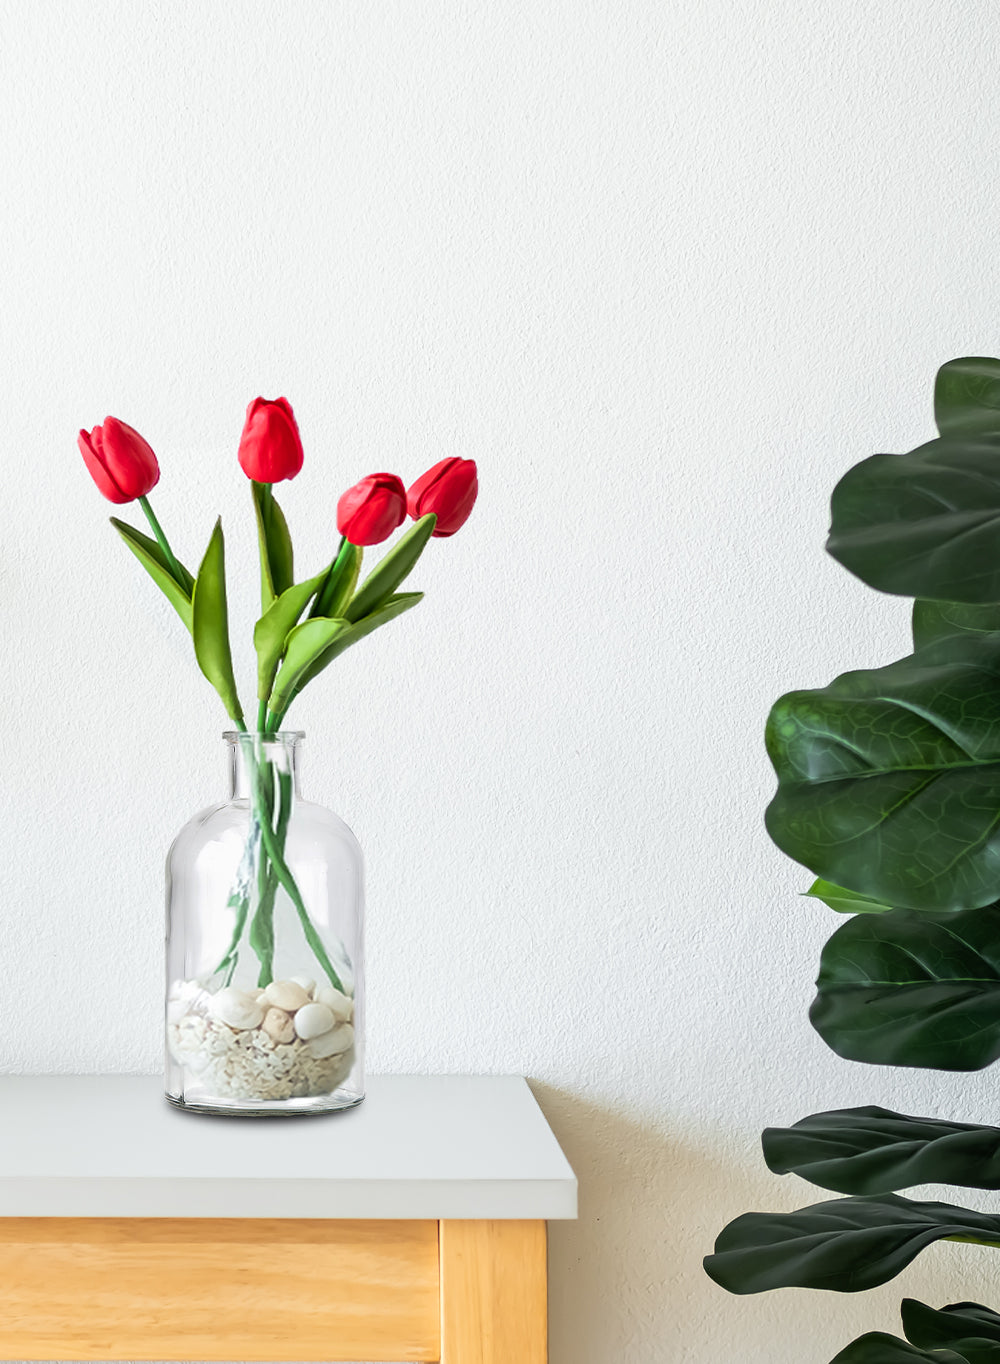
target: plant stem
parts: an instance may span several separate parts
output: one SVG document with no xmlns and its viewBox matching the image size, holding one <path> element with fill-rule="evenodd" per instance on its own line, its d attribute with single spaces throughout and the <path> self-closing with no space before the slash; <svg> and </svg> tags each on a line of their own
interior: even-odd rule
<svg viewBox="0 0 1000 1364">
<path fill-rule="evenodd" d="M 266 699 L 261 699 L 258 706 L 257 729 L 258 734 L 262 734 L 266 732 L 267 726 L 267 703 Z"/>
<path fill-rule="evenodd" d="M 178 562 L 175 557 L 159 522 L 154 513 L 147 497 L 142 495 L 138 500 L 148 521 L 156 539 L 167 560 L 175 580 L 183 587 L 184 581 L 184 575 Z"/>
<path fill-rule="evenodd" d="M 267 857 L 262 851 L 257 870 L 257 908 L 250 928 L 249 941 L 260 962 L 258 986 L 265 987 L 273 981 L 274 932 L 273 927 L 273 894 L 268 895 L 270 876 Z M 275 791 L 273 769 L 270 763 L 260 764 L 255 754 L 252 781 L 254 811 L 263 839 L 265 827 L 270 831 L 270 823 L 273 812 Z M 262 765 L 267 767 L 267 777 L 262 770 Z"/>
<path fill-rule="evenodd" d="M 324 946 L 310 918 L 296 883 L 275 841 L 275 834 L 267 822 L 261 825 L 262 839 L 278 880 L 290 898 L 296 910 L 306 939 L 315 956 L 322 966 L 334 988 L 346 993 L 343 984 L 329 959 Z"/>
</svg>

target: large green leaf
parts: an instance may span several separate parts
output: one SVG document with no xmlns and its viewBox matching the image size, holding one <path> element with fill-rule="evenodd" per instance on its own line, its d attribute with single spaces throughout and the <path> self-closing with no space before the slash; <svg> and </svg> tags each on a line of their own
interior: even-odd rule
<svg viewBox="0 0 1000 1364">
<path fill-rule="evenodd" d="M 1000 1359 L 1000 1315 L 988 1308 L 976 1303 L 966 1302 L 950 1305 L 938 1310 L 912 1299 L 903 1299 L 901 1313 L 905 1334 L 911 1342 L 926 1349 L 950 1348 L 957 1351 L 972 1364 Z"/>
<path fill-rule="evenodd" d="M 830 908 L 839 913 L 852 915 L 860 913 L 891 913 L 894 907 L 880 902 L 819 879 L 803 894 L 807 897 L 818 898 Z"/>
<path fill-rule="evenodd" d="M 810 1019 L 826 1043 L 843 1058 L 875 1064 L 930 1067 L 945 1070 L 976 1070 L 990 1064 L 1000 1056 L 1000 904 L 977 910 L 936 916 L 898 911 L 888 915 L 855 917 L 836 930 L 824 948 Z"/>
<path fill-rule="evenodd" d="M 269 697 L 277 668 L 284 651 L 287 637 L 307 605 L 326 579 L 328 570 L 305 582 L 288 588 L 275 599 L 256 623 L 253 637 L 258 656 L 258 698 L 265 700 Z"/>
<path fill-rule="evenodd" d="M 386 554 L 365 581 L 343 613 L 350 622 L 359 622 L 376 611 L 393 594 L 415 565 L 433 532 L 437 521 L 436 515 L 428 514 L 418 520 L 390 551 Z"/>
<path fill-rule="evenodd" d="M 1000 432 L 1000 359 L 986 357 L 963 357 L 948 362 L 941 367 L 936 377 L 934 398 L 935 418 L 940 435 L 964 435 Z"/>
<path fill-rule="evenodd" d="M 776 702 L 768 723 L 766 743 L 780 783 L 766 814 L 767 829 L 780 848 L 819 877 L 883 903 L 921 910 L 958 911 L 1000 899 L 1000 634 L 949 636 L 887 667 L 843 674 L 822 690 L 792 692 Z"/>
<path fill-rule="evenodd" d="M 737 1218 L 720 1233 L 713 1254 L 704 1259 L 708 1276 L 732 1293 L 743 1294 L 793 1286 L 852 1292 L 875 1287 L 888 1281 L 908 1265 L 923 1248 L 941 1239 L 969 1240 L 1000 1247 L 1000 1217 L 933 1202 L 915 1202 L 890 1194 L 877 1198 L 849 1198 L 820 1203 L 796 1212 L 779 1214 L 749 1213 Z"/>
<path fill-rule="evenodd" d="M 258 532 L 261 573 L 261 589 L 262 611 L 266 611 L 275 598 L 291 587 L 294 581 L 292 541 L 284 515 L 269 485 L 252 482 L 251 486 Z"/>
<path fill-rule="evenodd" d="M 181 578 L 177 579 L 161 547 L 155 540 L 115 517 L 110 517 L 111 523 L 129 548 L 177 612 L 187 629 L 191 632 L 191 596 L 194 580 L 189 571 L 180 563 Z"/>
<path fill-rule="evenodd" d="M 197 661 L 202 671 L 218 692 L 229 715 L 243 728 L 245 724 L 234 678 L 228 627 L 228 614 L 225 575 L 224 542 L 220 518 L 216 523 L 195 583 L 192 602 L 192 633 Z"/>
<path fill-rule="evenodd" d="M 339 655 L 361 639 L 416 605 L 422 598 L 422 592 L 394 595 L 372 614 L 353 624 L 345 619 L 328 620 L 319 618 L 308 620 L 295 627 L 289 635 L 285 658 L 277 678 L 271 701 L 271 710 L 283 715 L 297 694 Z"/>
<path fill-rule="evenodd" d="M 968 633 L 978 634 L 1000 632 L 1000 603 L 975 604 L 919 600 L 914 601 L 912 616 L 912 629 L 915 648 L 919 650 L 939 639 L 955 634 Z"/>
<path fill-rule="evenodd" d="M 830 1364 L 969 1364 L 968 1358 L 949 1350 L 926 1351 L 885 1333 L 873 1332 L 860 1337 L 837 1354 Z"/>
<path fill-rule="evenodd" d="M 767 1166 L 777 1174 L 794 1173 L 818 1186 L 846 1194 L 878 1194 L 927 1183 L 944 1183 L 986 1189 L 1000 1189 L 1000 1128 L 907 1116 L 874 1105 L 813 1114 L 789 1128 L 767 1128 L 761 1138 Z"/>
<path fill-rule="evenodd" d="M 876 454 L 852 468 L 836 486 L 831 500 L 832 522 L 827 548 L 834 558 L 869 585 L 885 592 L 944 601 L 982 603 L 1000 601 L 1000 433 L 941 437 L 905 455 Z"/>
</svg>

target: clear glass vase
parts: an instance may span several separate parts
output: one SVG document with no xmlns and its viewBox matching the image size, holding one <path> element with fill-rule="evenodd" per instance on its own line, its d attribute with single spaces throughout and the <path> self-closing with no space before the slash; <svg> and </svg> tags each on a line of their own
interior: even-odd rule
<svg viewBox="0 0 1000 1364">
<path fill-rule="evenodd" d="M 226 733 L 231 789 L 227 801 L 200 812 L 179 832 L 168 853 L 166 871 L 167 928 L 166 1091 L 168 1100 L 179 1108 L 200 1113 L 259 1116 L 320 1113 L 351 1107 L 363 1099 L 363 860 L 357 840 L 338 816 L 300 797 L 298 771 L 300 733 L 259 734 Z"/>
</svg>

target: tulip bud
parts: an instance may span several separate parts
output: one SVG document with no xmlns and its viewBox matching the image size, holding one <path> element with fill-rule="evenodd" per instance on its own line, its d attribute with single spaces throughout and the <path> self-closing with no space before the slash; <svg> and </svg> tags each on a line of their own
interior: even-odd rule
<svg viewBox="0 0 1000 1364">
<path fill-rule="evenodd" d="M 432 512 L 438 517 L 433 536 L 446 537 L 455 533 L 468 519 L 478 495 L 477 467 L 474 461 L 451 457 L 438 463 L 418 478 L 409 489 L 407 496 L 407 511 L 414 520 Z"/>
<path fill-rule="evenodd" d="M 101 493 L 116 505 L 130 502 L 149 493 L 159 480 L 159 466 L 154 452 L 141 435 L 128 425 L 112 417 L 107 417 L 103 426 L 95 426 L 89 434 L 84 430 L 79 431 L 78 445 L 89 471 Z"/>
<path fill-rule="evenodd" d="M 262 483 L 273 483 L 295 477 L 301 469 L 304 457 L 301 439 L 291 406 L 285 397 L 269 401 L 258 396 L 249 405 L 239 447 L 238 457 L 241 468 L 251 480 Z"/>
<path fill-rule="evenodd" d="M 406 491 L 402 482 L 395 474 L 377 473 L 365 477 L 340 497 L 337 508 L 337 523 L 340 533 L 351 543 L 357 546 L 369 546 L 385 541 L 406 517 Z"/>
</svg>

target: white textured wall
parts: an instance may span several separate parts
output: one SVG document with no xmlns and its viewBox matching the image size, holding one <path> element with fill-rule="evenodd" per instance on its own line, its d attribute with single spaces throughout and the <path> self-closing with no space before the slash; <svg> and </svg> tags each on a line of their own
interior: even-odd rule
<svg viewBox="0 0 1000 1364">
<path fill-rule="evenodd" d="M 360 3 L 42 3 L 0 2 L 0 370 L 4 387 L 0 516 L 0 653 L 5 681 L 0 873 L 0 1069 L 140 1071 L 158 1066 L 162 855 L 176 827 L 223 788 L 223 716 L 170 612 L 115 538 L 74 447 L 76 429 L 117 413 L 149 436 L 164 467 L 155 503 L 185 559 L 196 559 L 220 510 L 241 580 L 232 607 L 248 689 L 254 570 L 248 495 L 234 452 L 248 398 L 288 394 L 306 439 L 307 467 L 282 493 L 307 568 L 330 556 L 336 494 L 361 474 L 387 466 L 409 479 L 445 454 L 477 457 L 484 492 L 465 531 L 432 547 L 417 575 L 423 607 L 348 656 L 303 699 L 307 793 L 339 810 L 358 833 L 370 861 L 370 1057 L 374 1069 L 527 1073 L 582 1179 L 582 1218 L 552 1229 L 552 1364 L 822 1364 L 857 1330 L 891 1324 L 899 1295 L 990 1298 L 988 1251 L 932 1249 L 898 1284 L 863 1299 L 789 1292 L 737 1301 L 703 1279 L 698 1262 L 723 1222 L 743 1209 L 811 1201 L 810 1190 L 766 1176 L 755 1145 L 759 1127 L 829 1106 L 878 1101 L 953 1115 L 996 1117 L 995 1078 L 886 1073 L 837 1061 L 807 1027 L 810 980 L 834 916 L 794 897 L 809 882 L 766 842 L 760 818 L 771 784 L 759 734 L 774 695 L 905 651 L 905 609 L 856 587 L 821 551 L 829 489 L 845 467 L 876 449 L 906 449 L 931 433 L 930 388 L 938 362 L 1000 345 L 997 70 L 1000 18 L 993 0 L 836 0 L 665 0 Z"/>
</svg>

